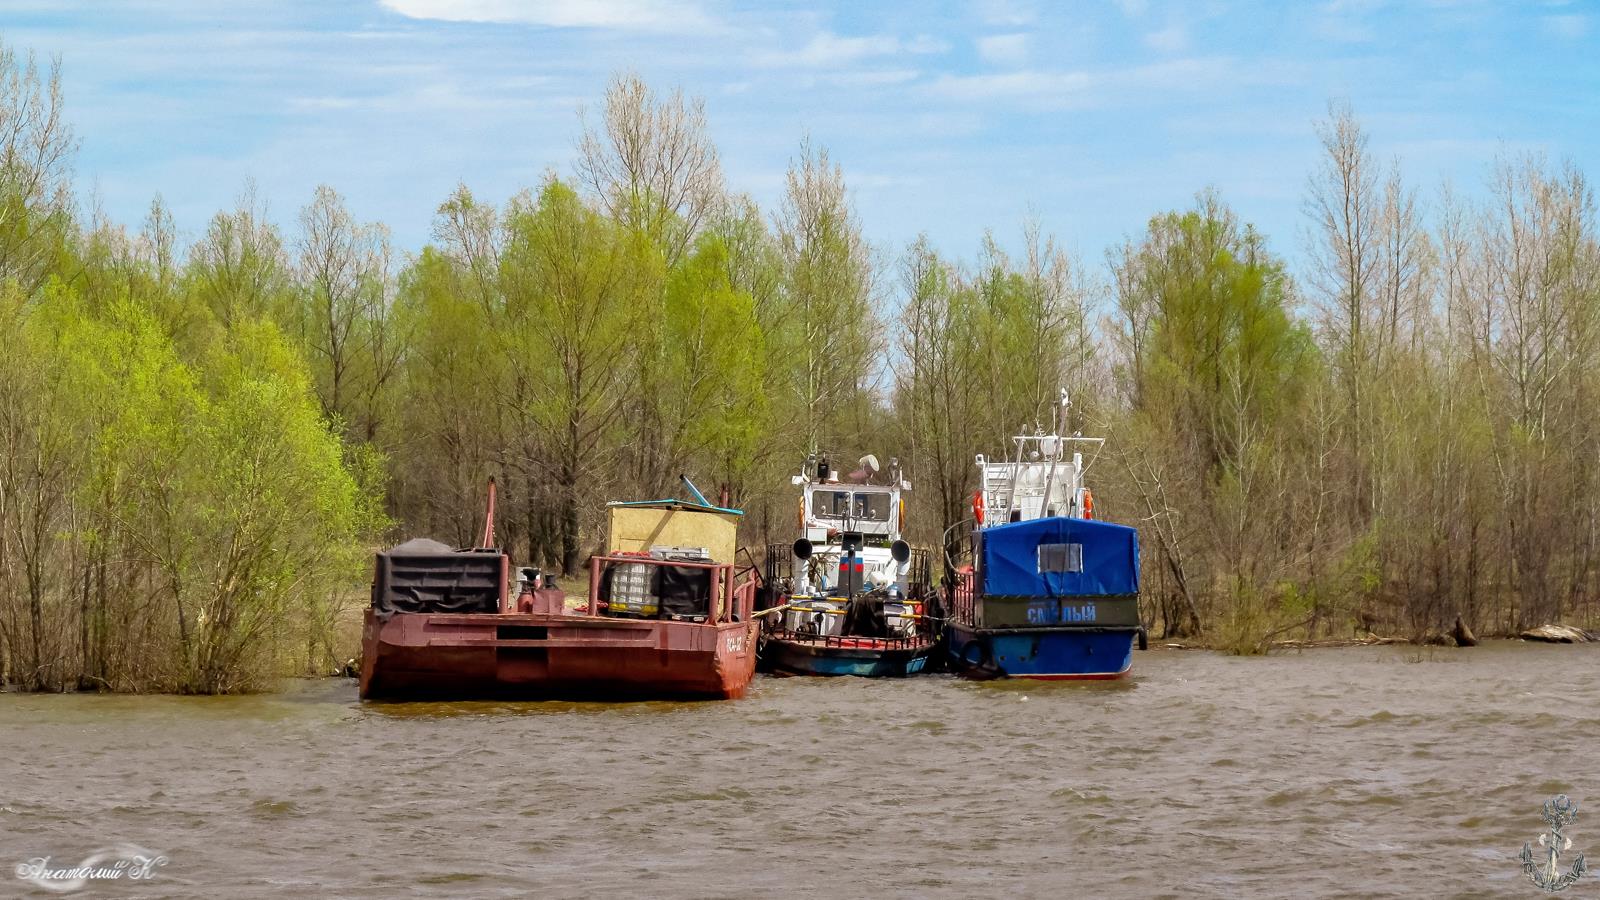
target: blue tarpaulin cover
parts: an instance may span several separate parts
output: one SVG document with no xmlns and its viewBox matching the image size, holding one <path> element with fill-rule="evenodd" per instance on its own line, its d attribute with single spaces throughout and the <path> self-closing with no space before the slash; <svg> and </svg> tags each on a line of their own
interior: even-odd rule
<svg viewBox="0 0 1600 900">
<path fill-rule="evenodd" d="M 982 593 L 993 596 L 1069 597 L 1074 596 L 1121 596 L 1137 594 L 1139 574 L 1138 530 L 1114 523 L 1065 517 L 1050 517 L 995 526 L 977 531 Z M 1040 546 L 1051 548 L 1041 555 Z"/>
</svg>

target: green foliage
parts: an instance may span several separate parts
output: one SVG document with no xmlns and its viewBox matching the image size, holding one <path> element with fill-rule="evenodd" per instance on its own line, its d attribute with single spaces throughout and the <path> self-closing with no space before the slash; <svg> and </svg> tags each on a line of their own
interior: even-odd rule
<svg viewBox="0 0 1600 900">
<path fill-rule="evenodd" d="M 1110 255 L 1114 308 L 1096 308 L 1099 285 L 1032 225 L 1011 254 L 987 233 L 968 267 L 919 239 L 902 256 L 894 295 L 852 206 L 843 172 L 824 149 L 802 143 L 775 216 L 725 189 L 700 104 L 626 76 L 613 81 L 602 120 L 585 131 L 574 183 L 553 176 L 497 209 L 460 187 L 439 207 L 435 243 L 397 266 L 383 225 L 356 221 L 332 187 L 319 187 L 290 230 L 279 231 L 250 191 L 187 246 L 158 196 L 139 229 L 75 216 L 69 165 L 76 141 L 61 115 L 60 76 L 0 45 L 0 409 L 0 681 L 38 689 L 247 690 L 280 673 L 327 670 L 374 545 L 392 523 L 464 544 L 477 540 L 484 480 L 500 485 L 498 541 L 524 562 L 573 570 L 601 532 L 601 500 L 671 493 L 681 471 L 748 510 L 746 542 L 791 538 L 793 499 L 785 477 L 806 453 L 897 455 L 913 481 L 911 534 L 929 545 L 968 516 L 974 454 L 1001 452 L 1016 429 L 1046 423 L 1063 386 L 1075 401 L 1065 428 L 1112 439 L 1092 474 L 1100 514 L 1141 527 L 1148 614 L 1171 635 L 1206 635 L 1230 653 L 1264 653 L 1279 636 L 1342 637 L 1345 628 L 1425 636 L 1461 617 L 1480 631 L 1600 614 L 1600 439 L 1591 416 L 1600 385 L 1600 247 L 1593 194 L 1581 172 L 1528 159 L 1498 165 L 1483 209 L 1445 201 L 1431 232 L 1397 170 L 1382 180 L 1348 109 L 1321 131 L 1329 157 L 1310 186 L 1312 307 L 1304 307 L 1284 262 L 1214 194 L 1151 219 L 1145 232 Z"/>
<path fill-rule="evenodd" d="M 869 413 L 869 393 L 881 345 L 881 327 L 873 308 L 873 271 L 859 223 L 848 203 L 843 174 L 824 149 L 806 144 L 787 175 L 787 189 L 779 218 L 778 239 L 784 265 L 784 290 L 788 308 L 779 319 L 774 344 L 789 352 L 774 354 L 774 362 L 787 371 L 787 392 L 806 434 L 801 452 L 836 449 Z"/>
<path fill-rule="evenodd" d="M 550 453 L 543 459 L 527 459 L 559 487 L 559 560 L 564 571 L 575 572 L 580 555 L 580 502 L 589 499 L 594 477 L 617 444 L 619 419 L 631 387 L 630 350 L 639 347 L 637 331 L 645 321 L 661 276 L 660 256 L 648 242 L 584 205 L 576 193 L 564 183 L 551 178 L 536 199 L 518 201 L 507 213 L 507 241 L 501 265 L 506 336 L 514 349 L 509 355 L 518 426 L 538 434 Z"/>
<path fill-rule="evenodd" d="M 84 578 L 80 653 L 97 686 L 178 689 L 211 693 L 258 688 L 314 644 L 327 654 L 328 603 L 361 577 L 368 540 L 385 525 L 373 496 L 364 494 L 345 462 L 342 443 L 323 422 L 303 359 L 269 322 L 238 320 L 198 359 L 184 360 L 156 314 L 131 299 L 112 300 L 97 313 L 57 281 L 27 308 L 11 307 L 7 333 L 32 370 L 13 435 L 31 434 L 28 449 L 11 443 L 5 455 L 11 471 L 31 460 L 26 477 L 36 501 L 33 512 L 59 524 L 35 532 L 29 555 L 52 549 L 106 568 L 149 600 L 103 592 L 93 605 Z M 70 643 L 58 622 L 78 610 L 59 607 L 7 631 L 29 633 L 24 644 L 61 654 Z M 71 594 L 77 573 L 69 569 L 52 584 L 55 595 Z M 49 679 L 58 685 L 67 674 L 56 670 Z"/>
<path fill-rule="evenodd" d="M 1241 229 L 1233 215 L 1213 195 L 1203 195 L 1196 210 L 1168 213 L 1152 219 L 1146 239 L 1123 260 L 1129 289 L 1122 297 L 1124 310 L 1144 334 L 1135 367 L 1139 374 L 1137 409 L 1176 417 L 1176 423 L 1201 435 L 1203 452 L 1213 469 L 1239 468 L 1252 440 L 1295 408 L 1307 383 L 1315 352 L 1308 330 L 1291 322 L 1287 307 L 1287 279 L 1282 262 L 1267 252 L 1259 234 L 1249 227 Z"/>
<path fill-rule="evenodd" d="M 746 473 L 767 422 L 768 401 L 764 395 L 749 388 L 764 381 L 764 344 L 752 297 L 734 288 L 729 276 L 728 248 L 719 237 L 707 236 L 667 279 L 661 323 L 663 358 L 658 381 L 658 401 L 667 429 L 669 469 L 682 469 L 684 461 L 697 456 L 720 462 L 719 469 L 735 480 Z"/>
</svg>

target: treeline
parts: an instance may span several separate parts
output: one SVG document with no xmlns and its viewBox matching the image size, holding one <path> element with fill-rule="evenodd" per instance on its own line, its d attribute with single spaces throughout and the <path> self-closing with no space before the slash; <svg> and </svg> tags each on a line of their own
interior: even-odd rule
<svg viewBox="0 0 1600 900">
<path fill-rule="evenodd" d="M 0 393 L 0 681 L 32 689 L 169 690 L 214 693 L 252 688 L 279 671 L 326 670 L 334 656 L 332 627 L 365 561 L 366 546 L 384 526 L 381 457 L 331 430 L 317 399 L 303 338 L 316 320 L 316 297 L 285 268 L 275 232 L 248 209 L 219 216 L 181 260 L 171 219 L 158 202 L 137 236 L 96 216 L 79 221 L 69 179 L 74 137 L 63 118 L 58 74 L 0 50 Z"/>
<path fill-rule="evenodd" d="M 1030 226 L 1012 254 L 988 235 L 966 263 L 921 240 L 896 253 L 867 244 L 840 169 L 822 148 L 801 143 L 775 211 L 729 190 L 699 102 L 622 75 L 611 83 L 597 120 L 583 122 L 576 164 L 496 207 L 461 187 L 438 207 L 431 243 L 415 255 L 394 253 L 382 225 L 355 221 L 334 189 L 320 187 L 288 231 L 272 223 L 251 190 L 185 243 L 158 198 L 137 232 L 80 210 L 69 173 L 75 140 L 63 117 L 58 73 L 0 51 L 0 341 L 0 680 L 34 689 L 242 691 L 285 672 L 324 671 L 341 661 L 337 625 L 363 604 L 370 550 L 385 540 L 424 534 L 467 545 L 478 531 L 487 478 L 501 486 L 499 538 L 519 562 L 574 574 L 601 538 L 603 500 L 676 495 L 679 472 L 748 513 L 745 544 L 790 540 L 796 512 L 787 477 L 810 451 L 899 457 L 913 479 L 913 536 L 932 545 L 969 514 L 976 453 L 1003 454 L 1016 430 L 1045 421 L 1063 386 L 1073 399 L 1067 428 L 1110 438 L 1090 470 L 1101 514 L 1141 527 L 1147 619 L 1156 630 L 1250 653 L 1275 635 L 1339 636 L 1360 628 L 1423 637 L 1461 618 L 1485 633 L 1594 615 L 1598 446 L 1589 397 L 1600 390 L 1600 259 L 1592 194 L 1581 173 L 1529 158 L 1496 162 L 1483 202 L 1419 190 L 1373 157 L 1358 121 L 1339 106 L 1318 127 L 1325 154 L 1307 184 L 1308 267 L 1297 274 L 1213 192 L 1163 215 L 1091 267 Z"/>
</svg>

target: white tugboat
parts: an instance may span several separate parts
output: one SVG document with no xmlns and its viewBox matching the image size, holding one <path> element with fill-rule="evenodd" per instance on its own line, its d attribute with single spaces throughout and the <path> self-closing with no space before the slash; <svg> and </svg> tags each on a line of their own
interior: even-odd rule
<svg viewBox="0 0 1600 900">
<path fill-rule="evenodd" d="M 762 665 L 779 674 L 810 675 L 906 676 L 923 670 L 933 652 L 938 633 L 924 609 L 930 594 L 927 552 L 913 549 L 904 539 L 905 513 L 903 494 L 911 489 L 893 458 L 885 477 L 873 455 L 862 457 L 857 470 L 841 477 L 825 456 L 813 456 L 791 482 L 801 489 L 797 519 L 798 536 L 792 545 L 772 545 L 767 554 L 768 583 L 778 591 L 772 599 L 782 606 L 782 614 L 769 616 L 762 646 Z"/>
</svg>

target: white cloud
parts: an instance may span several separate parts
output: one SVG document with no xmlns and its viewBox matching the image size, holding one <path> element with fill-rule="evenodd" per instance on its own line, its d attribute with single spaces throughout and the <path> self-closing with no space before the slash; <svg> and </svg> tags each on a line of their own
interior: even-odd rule
<svg viewBox="0 0 1600 900">
<path fill-rule="evenodd" d="M 990 35 L 978 38 L 976 42 L 977 51 L 982 59 L 993 64 L 1014 66 L 1026 63 L 1029 50 L 1029 35 L 1024 32 L 1014 34 Z"/>
<path fill-rule="evenodd" d="M 842 87 L 865 87 L 886 86 L 905 83 L 914 80 L 920 75 L 919 71 L 912 69 L 890 69 L 888 70 L 866 70 L 843 72 L 824 77 L 827 82 Z"/>
<path fill-rule="evenodd" d="M 869 57 L 891 55 L 899 50 L 899 40 L 892 36 L 884 35 L 845 37 L 828 32 L 817 33 L 807 44 L 796 51 L 769 55 L 763 58 L 773 65 L 829 66 L 858 61 Z"/>
<path fill-rule="evenodd" d="M 291 109 L 298 111 L 326 111 L 355 109 L 363 106 L 362 101 L 353 97 L 322 95 L 323 96 L 291 97 L 286 100 L 286 105 Z"/>
<path fill-rule="evenodd" d="M 1189 35 L 1187 29 L 1182 25 L 1175 23 L 1163 29 L 1147 33 L 1143 37 L 1144 43 L 1152 49 L 1162 52 L 1170 53 L 1181 52 L 1189 47 Z"/>
<path fill-rule="evenodd" d="M 380 0 L 384 7 L 409 18 L 465 22 L 539 25 L 548 27 L 621 29 L 680 32 L 714 28 L 716 24 L 703 8 L 690 0 Z"/>
<path fill-rule="evenodd" d="M 1094 79 L 1088 72 L 1062 72 L 1022 71 L 1013 73 L 967 76 L 944 76 L 933 82 L 932 89 L 936 94 L 955 100 L 979 100 L 1009 98 L 1050 99 L 1064 100 L 1071 96 L 1081 95 L 1093 85 Z"/>
<path fill-rule="evenodd" d="M 919 34 L 902 43 L 902 47 L 906 52 L 918 54 L 930 54 L 943 53 L 950 48 L 949 43 L 939 38 L 929 34 Z"/>
<path fill-rule="evenodd" d="M 1296 73 L 1277 66 L 1242 68 L 1231 59 L 1220 57 L 1204 58 L 1196 57 L 1121 69 L 1056 71 L 1033 70 L 969 76 L 944 76 L 930 83 L 929 90 L 940 97 L 961 101 L 1010 100 L 1041 108 L 1097 107 L 1163 97 L 1179 92 L 1232 90 L 1246 84 L 1280 84 L 1295 81 Z"/>
<path fill-rule="evenodd" d="M 1579 14 L 1548 15 L 1542 18 L 1542 26 L 1547 33 L 1561 38 L 1574 40 L 1583 38 L 1588 34 L 1590 22 L 1587 16 Z"/>
<path fill-rule="evenodd" d="M 891 35 L 842 36 L 824 31 L 816 34 L 803 46 L 797 50 L 768 53 L 758 56 L 756 61 L 763 65 L 778 67 L 833 67 L 878 57 L 887 57 L 904 53 L 917 54 L 940 53 L 949 48 L 946 43 L 927 35 L 919 35 L 907 40 Z"/>
<path fill-rule="evenodd" d="M 1345 43 L 1368 43 L 1378 36 L 1370 22 L 1372 15 L 1384 6 L 1386 0 L 1330 0 L 1319 9 L 1313 20 L 1313 27 L 1318 35 L 1328 40 Z"/>
<path fill-rule="evenodd" d="M 986 24 L 995 26 L 1012 27 L 1030 24 L 1038 18 L 1037 11 L 1032 3 L 1027 0 L 977 0 L 974 10 L 980 20 Z"/>
</svg>

